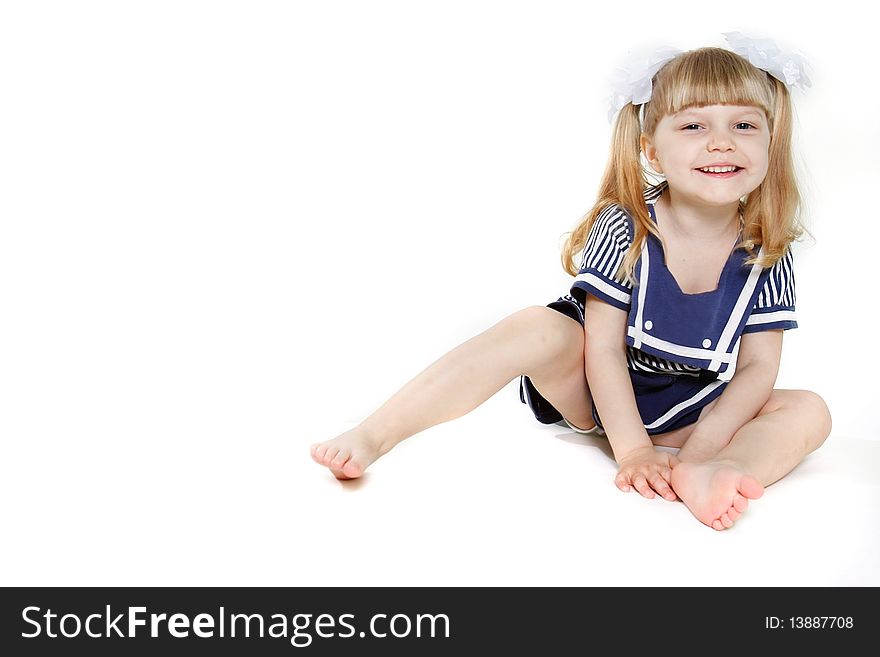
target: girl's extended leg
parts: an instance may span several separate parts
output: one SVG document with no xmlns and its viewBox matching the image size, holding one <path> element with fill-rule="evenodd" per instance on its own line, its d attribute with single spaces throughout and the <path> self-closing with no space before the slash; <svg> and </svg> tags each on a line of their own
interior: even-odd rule
<svg viewBox="0 0 880 657">
<path fill-rule="evenodd" d="M 756 417 L 736 432 L 730 442 L 707 462 L 682 462 L 672 469 L 672 486 L 676 493 L 701 522 L 718 530 L 729 528 L 748 506 L 748 499 L 756 499 L 763 494 L 764 487 L 780 479 L 823 443 L 831 431 L 831 417 L 826 404 L 820 396 L 810 391 L 775 389 L 768 401 Z"/>
<path fill-rule="evenodd" d="M 444 355 L 406 384 L 377 410 L 356 427 L 331 440 L 311 445 L 311 455 L 316 462 L 329 468 L 338 479 L 359 477 L 367 466 L 404 439 L 437 424 L 457 418 L 476 408 L 522 373 L 528 375 L 539 392 L 574 425 L 588 429 L 595 425 L 589 411 L 591 403 L 584 370 L 584 331 L 578 322 L 550 308 L 532 305 L 513 314 Z"/>
</svg>

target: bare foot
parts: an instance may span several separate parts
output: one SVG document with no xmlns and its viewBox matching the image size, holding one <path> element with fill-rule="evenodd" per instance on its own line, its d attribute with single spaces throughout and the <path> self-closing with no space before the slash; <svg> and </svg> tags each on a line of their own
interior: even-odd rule
<svg viewBox="0 0 880 657">
<path fill-rule="evenodd" d="M 360 477 L 367 467 L 387 451 L 365 432 L 356 427 L 328 441 L 312 444 L 310 448 L 311 457 L 319 464 L 328 467 L 336 478 L 342 480 Z"/>
<path fill-rule="evenodd" d="M 764 488 L 757 479 L 729 463 L 723 462 L 709 462 L 703 463 L 683 462 L 672 468 L 671 479 L 672 488 L 699 521 L 717 530 L 721 530 L 731 527 L 748 506 L 748 499 L 758 499 L 763 494 Z"/>
</svg>

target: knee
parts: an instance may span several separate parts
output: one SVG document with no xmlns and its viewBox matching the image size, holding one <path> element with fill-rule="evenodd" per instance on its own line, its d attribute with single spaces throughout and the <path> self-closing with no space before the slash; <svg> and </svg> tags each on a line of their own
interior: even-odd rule
<svg viewBox="0 0 880 657">
<path fill-rule="evenodd" d="M 542 346 L 556 353 L 569 352 L 574 348 L 583 353 L 584 331 L 577 321 L 551 308 L 544 306 L 531 306 L 524 309 L 529 317 L 528 321 L 531 329 L 530 333 Z"/>
<path fill-rule="evenodd" d="M 520 339 L 527 340 L 530 349 L 539 350 L 552 356 L 560 354 L 574 353 L 583 354 L 584 333 L 578 322 L 551 308 L 536 305 L 524 308 L 506 318 L 507 327 Z"/>
<path fill-rule="evenodd" d="M 809 433 L 815 438 L 809 448 L 815 449 L 822 445 L 831 432 L 832 422 L 830 411 L 824 399 L 816 393 L 808 390 L 797 390 L 794 402 L 798 412 L 798 416 L 809 420 L 811 428 L 815 429 Z"/>
</svg>

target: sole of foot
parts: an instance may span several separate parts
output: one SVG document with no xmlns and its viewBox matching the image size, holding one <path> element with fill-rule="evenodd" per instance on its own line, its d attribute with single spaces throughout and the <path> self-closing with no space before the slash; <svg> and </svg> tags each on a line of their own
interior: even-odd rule
<svg viewBox="0 0 880 657">
<path fill-rule="evenodd" d="M 672 486 L 676 493 L 698 520 L 709 527 L 719 531 L 732 527 L 734 523 L 748 507 L 749 499 L 759 499 L 765 490 L 758 480 L 734 466 L 726 463 L 688 463 L 679 463 L 672 471 Z"/>
</svg>

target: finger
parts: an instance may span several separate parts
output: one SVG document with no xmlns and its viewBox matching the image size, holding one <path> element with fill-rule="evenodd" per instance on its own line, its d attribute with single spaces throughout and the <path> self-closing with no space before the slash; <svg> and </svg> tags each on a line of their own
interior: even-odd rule
<svg viewBox="0 0 880 657">
<path fill-rule="evenodd" d="M 660 474 L 664 480 L 666 484 L 670 489 L 674 495 L 669 499 L 679 499 L 672 485 L 672 468 L 660 470 Z"/>
<path fill-rule="evenodd" d="M 655 497 L 655 494 L 644 475 L 640 473 L 637 473 L 632 476 L 632 483 L 636 490 L 645 497 L 651 499 Z"/>
<path fill-rule="evenodd" d="M 672 486 L 672 467 L 660 467 L 657 472 L 668 485 Z"/>
<path fill-rule="evenodd" d="M 621 491 L 625 492 L 629 492 L 631 489 L 631 482 L 630 478 L 628 474 L 623 472 L 617 474 L 615 480 L 615 484 Z"/>
<path fill-rule="evenodd" d="M 676 499 L 676 495 L 669 485 L 667 481 L 661 473 L 656 473 L 651 477 L 650 482 L 655 491 L 667 500 L 672 500 Z"/>
</svg>

